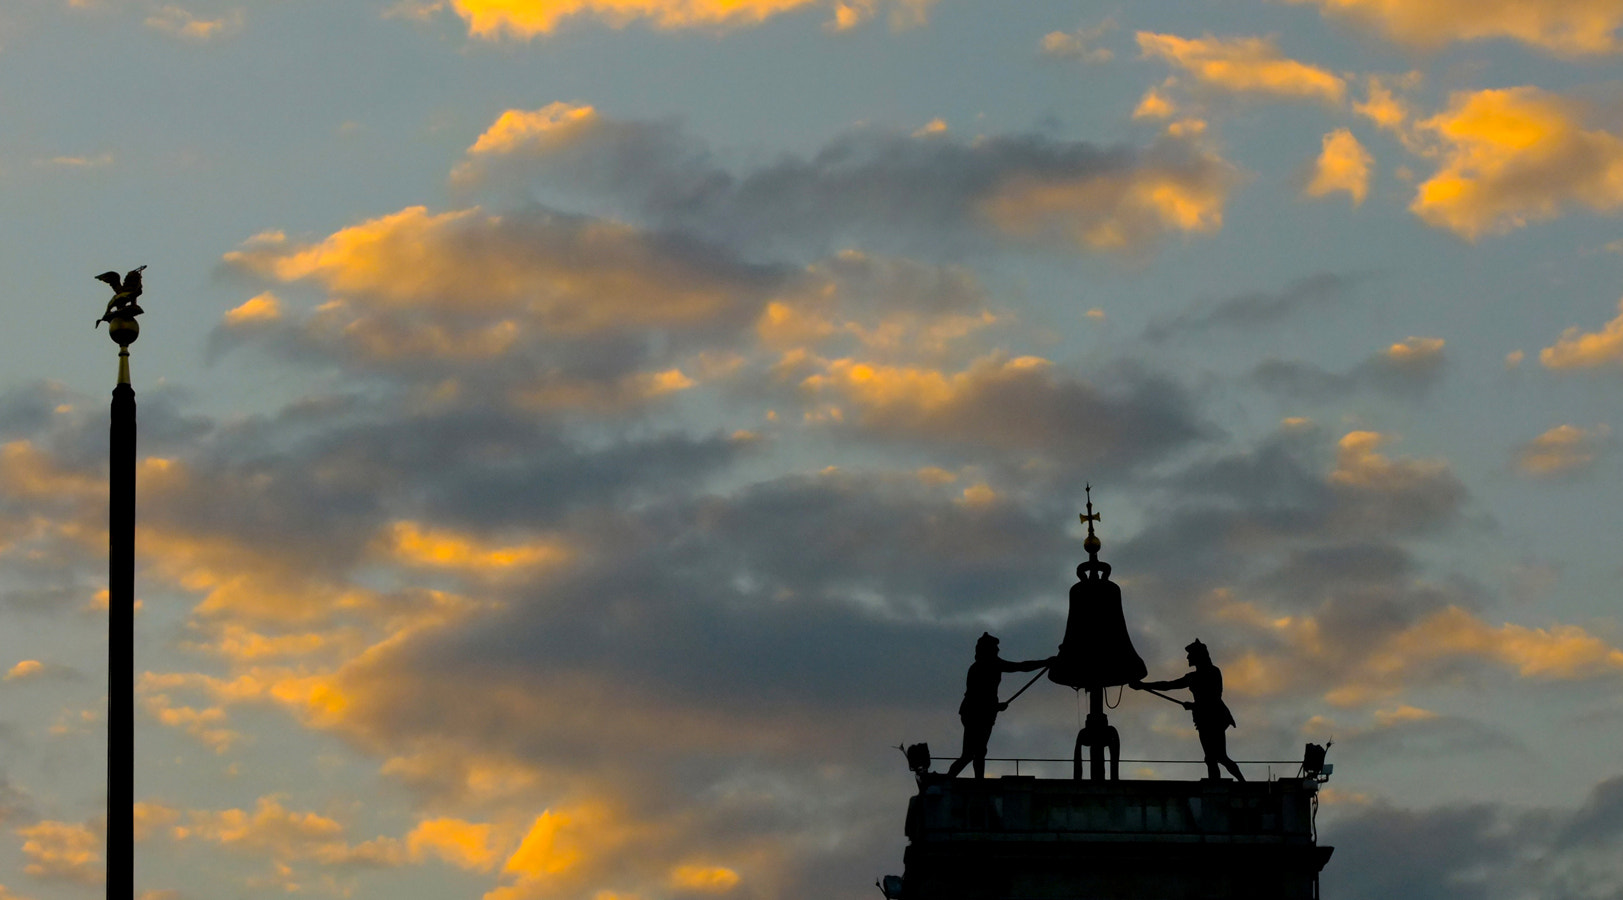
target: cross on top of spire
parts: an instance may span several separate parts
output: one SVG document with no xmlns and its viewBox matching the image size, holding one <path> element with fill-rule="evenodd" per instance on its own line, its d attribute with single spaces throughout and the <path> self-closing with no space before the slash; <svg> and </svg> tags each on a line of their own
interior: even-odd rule
<svg viewBox="0 0 1623 900">
<path fill-rule="evenodd" d="M 1094 533 L 1093 522 L 1102 522 L 1102 514 L 1094 512 L 1091 500 L 1091 483 L 1084 485 L 1087 496 L 1086 507 L 1088 512 L 1079 515 L 1081 522 L 1087 525 L 1088 531 L 1084 544 L 1084 548 L 1089 554 L 1090 560 L 1094 560 L 1102 544 Z"/>
<path fill-rule="evenodd" d="M 1093 512 L 1091 500 L 1091 484 L 1085 484 L 1085 490 L 1087 493 L 1087 513 L 1079 515 L 1081 522 L 1087 525 L 1089 535 L 1093 535 L 1093 522 L 1102 522 L 1102 514 Z"/>
</svg>

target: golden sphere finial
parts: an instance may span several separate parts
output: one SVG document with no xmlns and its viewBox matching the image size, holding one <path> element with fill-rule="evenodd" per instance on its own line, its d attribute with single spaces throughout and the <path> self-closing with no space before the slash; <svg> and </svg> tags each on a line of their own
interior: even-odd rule
<svg viewBox="0 0 1623 900">
<path fill-rule="evenodd" d="M 107 320 L 109 337 L 122 348 L 126 348 L 139 337 L 140 329 L 138 321 L 132 316 L 115 316 Z"/>
</svg>

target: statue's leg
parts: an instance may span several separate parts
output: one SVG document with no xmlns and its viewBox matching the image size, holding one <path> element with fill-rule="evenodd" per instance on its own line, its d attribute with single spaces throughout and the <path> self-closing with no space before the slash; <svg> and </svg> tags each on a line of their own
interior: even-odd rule
<svg viewBox="0 0 1623 900">
<path fill-rule="evenodd" d="M 1214 742 L 1218 762 L 1232 774 L 1236 781 L 1242 782 L 1246 780 L 1236 764 L 1229 756 L 1226 749 L 1226 730 L 1217 730 Z"/>
<path fill-rule="evenodd" d="M 954 778 L 973 761 L 981 759 L 980 765 L 984 767 L 985 739 L 980 737 L 980 731 L 977 721 L 961 714 L 960 718 L 964 728 L 964 733 L 960 756 L 952 763 L 947 772 L 947 778 Z M 988 735 L 990 729 L 986 728 Z"/>
<path fill-rule="evenodd" d="M 1078 731 L 1073 754 L 1073 780 L 1082 780 L 1083 776 L 1082 757 L 1082 748 L 1084 745 L 1088 730 L 1084 727 Z"/>
<path fill-rule="evenodd" d="M 1109 755 L 1110 767 L 1110 780 L 1115 781 L 1119 780 L 1119 753 L 1120 747 L 1119 734 L 1115 726 L 1107 726 L 1104 735 Z"/>
<path fill-rule="evenodd" d="M 1220 759 L 1226 759 L 1226 752 L 1223 745 L 1222 732 L 1216 732 L 1216 738 L 1213 737 L 1213 729 L 1197 730 L 1203 752 L 1205 762 L 1208 772 L 1207 780 L 1214 781 L 1221 780 L 1218 767 Z"/>
<path fill-rule="evenodd" d="M 974 774 L 977 779 L 984 778 L 985 764 L 989 741 L 995 720 L 993 717 L 983 720 L 976 720 L 972 726 L 966 727 L 966 743 L 965 752 L 971 756 Z"/>
</svg>

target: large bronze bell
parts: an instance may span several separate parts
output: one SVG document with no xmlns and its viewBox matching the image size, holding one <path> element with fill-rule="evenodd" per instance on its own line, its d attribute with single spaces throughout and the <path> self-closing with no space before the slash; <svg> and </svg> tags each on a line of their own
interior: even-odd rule
<svg viewBox="0 0 1623 900">
<path fill-rule="evenodd" d="M 1109 579 L 1110 565 L 1097 560 L 1091 550 L 1090 560 L 1077 567 L 1079 581 L 1070 588 L 1067 627 L 1055 661 L 1047 674 L 1053 682 L 1077 689 L 1094 689 L 1127 684 L 1145 679 L 1147 667 L 1133 646 L 1125 624 L 1120 587 Z"/>
</svg>

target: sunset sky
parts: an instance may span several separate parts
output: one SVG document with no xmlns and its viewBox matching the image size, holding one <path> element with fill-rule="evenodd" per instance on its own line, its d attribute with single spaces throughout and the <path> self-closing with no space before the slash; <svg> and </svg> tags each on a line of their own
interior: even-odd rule
<svg viewBox="0 0 1623 900">
<path fill-rule="evenodd" d="M 131 352 L 141 422 L 136 637 L 136 890 L 143 900 L 321 897 L 391 900 L 856 900 L 901 866 L 910 778 L 898 742 L 956 753 L 964 672 L 983 629 L 1015 660 L 1050 656 L 1063 635 L 1088 481 L 1134 643 L 1158 680 L 1184 673 L 1183 645 L 1199 636 L 1225 672 L 1235 758 L 1279 761 L 1333 738 L 1320 824 L 1326 898 L 1623 898 L 1623 0 L 425 0 L 28 0 L 0 6 L 0 247 L 6 335 L 0 361 L 0 900 L 101 897 L 106 729 L 106 436 L 117 349 L 91 325 L 109 295 L 93 275 L 147 264 L 142 337 Z M 1069 757 L 1079 699 L 1045 680 L 999 718 L 992 756 Z M 1197 759 L 1187 712 L 1130 690 L 1111 714 L 1130 759 Z M 1198 778 L 1200 767 L 1131 764 L 1132 777 Z"/>
</svg>

